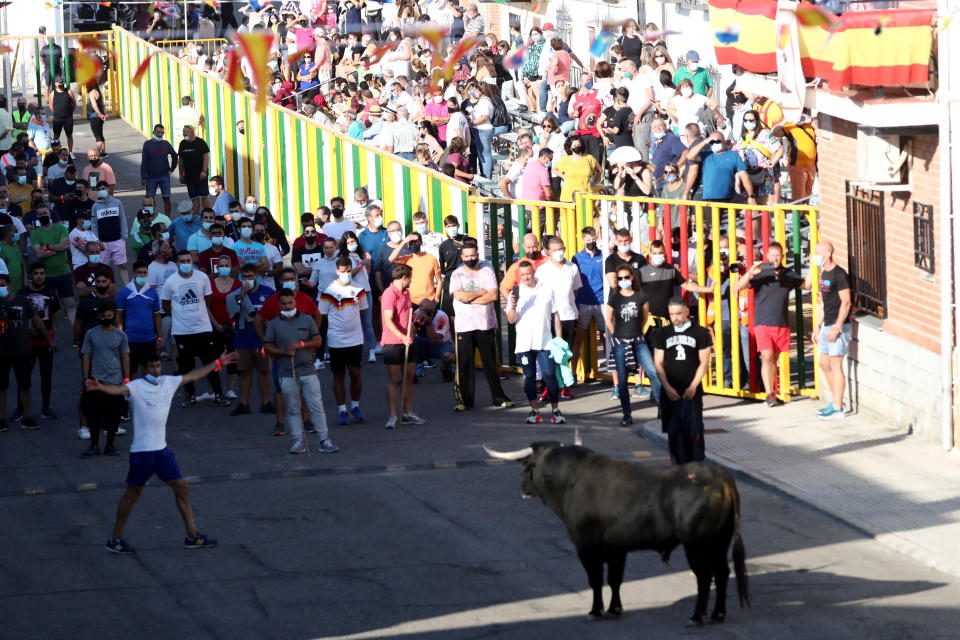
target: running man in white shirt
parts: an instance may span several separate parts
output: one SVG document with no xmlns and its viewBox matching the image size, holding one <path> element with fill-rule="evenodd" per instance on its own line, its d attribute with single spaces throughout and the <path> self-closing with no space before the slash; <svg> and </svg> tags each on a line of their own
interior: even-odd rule
<svg viewBox="0 0 960 640">
<path fill-rule="evenodd" d="M 144 364 L 145 377 L 120 385 L 105 384 L 88 377 L 85 389 L 117 396 L 128 396 L 134 427 L 126 491 L 119 502 L 112 537 L 106 543 L 106 550 L 120 554 L 132 554 L 136 550 L 123 539 L 124 528 L 135 503 L 139 498 L 147 481 L 155 474 L 174 491 L 176 502 L 186 528 L 186 537 L 182 546 L 189 549 L 210 548 L 217 546 L 217 541 L 197 531 L 193 516 L 188 483 L 183 477 L 174 454 L 166 445 L 166 424 L 172 399 L 180 385 L 194 382 L 236 360 L 236 353 L 225 353 L 215 361 L 180 376 L 161 375 L 161 357 L 155 354 L 148 356 Z"/>
<path fill-rule="evenodd" d="M 536 281 L 553 293 L 554 308 L 559 318 L 559 327 L 554 336 L 563 339 L 572 350 L 574 344 L 577 320 L 579 312 L 575 300 L 577 290 L 583 285 L 577 265 L 565 259 L 564 241 L 559 237 L 550 237 L 547 246 L 547 253 L 549 260 L 543 263 L 535 272 Z M 560 398 L 569 399 L 573 397 L 568 387 L 560 391 Z"/>
</svg>

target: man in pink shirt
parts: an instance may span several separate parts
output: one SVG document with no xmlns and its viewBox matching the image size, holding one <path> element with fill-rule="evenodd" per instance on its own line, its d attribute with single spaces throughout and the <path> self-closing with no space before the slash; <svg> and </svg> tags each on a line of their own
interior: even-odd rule
<svg viewBox="0 0 960 640">
<path fill-rule="evenodd" d="M 442 142 L 446 142 L 446 125 L 449 120 L 449 114 L 450 112 L 441 92 L 435 89 L 430 95 L 427 103 L 424 109 L 424 118 L 438 127 L 438 140 Z"/>
<path fill-rule="evenodd" d="M 398 264 L 392 269 L 393 280 L 381 296 L 382 334 L 381 340 L 383 361 L 388 367 L 387 401 L 389 405 L 390 415 L 385 425 L 386 429 L 396 429 L 398 420 L 397 411 L 397 389 L 402 375 L 406 375 L 401 424 L 424 424 L 425 420 L 413 413 L 412 404 L 415 363 L 420 361 L 410 328 L 412 305 L 409 288 L 412 277 L 412 269 L 408 265 Z M 402 371 L 405 361 L 406 371 Z"/>
<path fill-rule="evenodd" d="M 539 152 L 538 159 L 527 162 L 523 172 L 521 200 L 546 201 L 553 200 L 554 195 L 552 190 L 548 166 L 552 161 L 554 153 L 550 148 L 542 148 Z"/>
</svg>

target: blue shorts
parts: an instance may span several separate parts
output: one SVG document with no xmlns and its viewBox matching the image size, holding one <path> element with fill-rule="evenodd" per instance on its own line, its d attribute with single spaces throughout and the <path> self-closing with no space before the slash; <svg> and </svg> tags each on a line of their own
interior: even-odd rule
<svg viewBox="0 0 960 640">
<path fill-rule="evenodd" d="M 206 198 L 210 197 L 208 182 L 206 181 L 188 181 L 186 184 L 188 195 L 190 199 Z"/>
<path fill-rule="evenodd" d="M 179 479 L 183 477 L 174 454 L 169 448 L 165 447 L 164 449 L 155 451 L 131 452 L 129 456 L 129 469 L 126 482 L 128 486 L 144 486 L 149 479 L 155 474 L 164 482 L 171 480 Z"/>
<path fill-rule="evenodd" d="M 847 354 L 852 337 L 852 329 L 850 323 L 844 323 L 842 331 L 833 342 L 829 342 L 827 337 L 833 325 L 822 327 L 818 337 L 818 350 L 821 355 L 825 355 L 837 357 L 841 357 Z"/>
<path fill-rule="evenodd" d="M 440 359 L 444 353 L 455 353 L 453 342 L 434 342 L 428 339 L 423 339 L 417 336 L 416 343 L 420 360 L 433 359 Z"/>
<path fill-rule="evenodd" d="M 45 282 L 57 292 L 61 299 L 72 299 L 74 295 L 74 286 L 73 279 L 71 274 L 62 274 L 64 275 L 47 277 Z"/>
<path fill-rule="evenodd" d="M 159 187 L 162 196 L 169 198 L 171 195 L 171 185 L 170 176 L 168 175 L 157 178 L 147 178 L 146 185 L 145 196 L 154 198 Z"/>
</svg>

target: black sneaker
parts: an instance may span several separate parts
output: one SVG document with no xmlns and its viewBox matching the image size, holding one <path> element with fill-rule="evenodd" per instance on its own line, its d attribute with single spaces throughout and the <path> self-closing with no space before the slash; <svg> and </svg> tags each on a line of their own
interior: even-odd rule
<svg viewBox="0 0 960 640">
<path fill-rule="evenodd" d="M 271 414 L 275 413 L 274 405 L 269 401 L 266 403 L 261 405 L 260 410 L 260 414 Z"/>
<path fill-rule="evenodd" d="M 285 431 L 285 425 L 277 421 L 275 424 L 273 435 L 276 437 L 284 436 L 286 432 Z"/>
<path fill-rule="evenodd" d="M 135 553 L 135 549 L 120 537 L 115 539 L 109 539 L 105 546 L 106 550 L 112 553 L 129 555 Z"/>
<path fill-rule="evenodd" d="M 219 407 L 227 407 L 231 405 L 231 401 L 220 394 L 216 394 L 214 398 L 214 404 Z"/>
<path fill-rule="evenodd" d="M 44 420 L 57 420 L 58 418 L 57 414 L 50 409 L 48 408 L 42 410 L 40 414 L 40 418 Z"/>
<path fill-rule="evenodd" d="M 621 420 L 620 422 L 620 426 L 624 426 L 624 427 L 633 425 L 633 420 L 631 416 L 624 416 Z"/>
<path fill-rule="evenodd" d="M 208 537 L 198 532 L 196 536 L 192 538 L 189 537 L 185 538 L 183 544 L 184 548 L 191 549 L 212 548 L 217 546 L 217 540 Z"/>
<path fill-rule="evenodd" d="M 9 430 L 7 421 L 5 420 L 0 420 L 0 432 L 6 432 Z"/>
<path fill-rule="evenodd" d="M 442 370 L 442 383 L 450 383 L 454 381 L 454 375 L 452 371 L 446 370 Z"/>
<path fill-rule="evenodd" d="M 309 419 L 303 423 L 303 429 L 306 433 L 313 434 L 317 433 L 317 429 Z M 278 435 L 283 435 L 282 433 Z"/>
<path fill-rule="evenodd" d="M 39 429 L 39 425 L 32 419 L 29 417 L 25 416 L 20 421 L 21 425 L 21 429 L 28 430 L 32 430 Z"/>
<path fill-rule="evenodd" d="M 20 422 L 23 418 L 23 414 L 20 408 L 17 408 L 8 418 L 9 422 Z"/>
<path fill-rule="evenodd" d="M 197 401 L 195 395 L 188 395 L 184 401 L 180 404 L 184 408 L 192 408 L 197 406 Z"/>
<path fill-rule="evenodd" d="M 113 445 L 109 444 L 105 446 L 103 451 L 103 455 L 108 456 L 120 456 L 120 451 Z"/>
<path fill-rule="evenodd" d="M 101 455 L 101 451 L 98 445 L 91 445 L 79 456 L 84 459 Z"/>
<path fill-rule="evenodd" d="M 246 415 L 250 414 L 250 410 L 248 406 L 241 403 L 236 406 L 229 414 L 231 416 L 239 416 Z"/>
</svg>

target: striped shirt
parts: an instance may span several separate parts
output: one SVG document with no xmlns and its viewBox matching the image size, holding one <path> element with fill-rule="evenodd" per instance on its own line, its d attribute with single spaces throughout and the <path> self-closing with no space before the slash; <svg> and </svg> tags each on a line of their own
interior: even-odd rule
<svg viewBox="0 0 960 640">
<path fill-rule="evenodd" d="M 367 293 L 363 288 L 351 285 L 343 285 L 339 280 L 335 280 L 324 290 L 320 296 L 318 307 L 319 313 L 328 316 L 327 343 L 330 348 L 342 348 L 362 345 L 364 341 L 360 316 L 360 311 L 368 308 Z"/>
<path fill-rule="evenodd" d="M 413 153 L 417 141 L 418 131 L 417 126 L 407 119 L 399 119 L 390 125 L 393 153 L 397 154 L 402 153 Z"/>
</svg>

